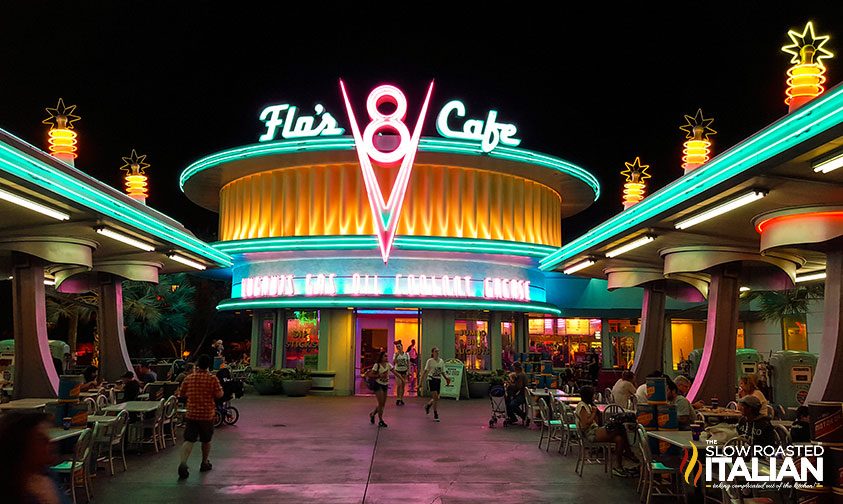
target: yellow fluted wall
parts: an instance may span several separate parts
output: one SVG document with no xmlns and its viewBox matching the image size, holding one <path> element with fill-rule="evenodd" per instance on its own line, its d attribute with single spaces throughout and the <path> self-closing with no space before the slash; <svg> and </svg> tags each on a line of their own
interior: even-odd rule
<svg viewBox="0 0 843 504">
<path fill-rule="evenodd" d="M 517 176 L 473 169 L 436 165 L 416 165 L 412 173 L 398 227 L 398 235 L 457 237 L 504 240 L 559 246 L 561 241 L 561 199 L 557 193 L 545 185 Z M 280 169 L 251 175 L 231 182 L 220 190 L 220 240 L 230 240 L 292 236 L 343 235 L 374 235 L 371 212 L 359 167 L 355 164 L 332 164 Z M 378 173 L 385 199 L 389 194 L 397 169 Z"/>
</svg>

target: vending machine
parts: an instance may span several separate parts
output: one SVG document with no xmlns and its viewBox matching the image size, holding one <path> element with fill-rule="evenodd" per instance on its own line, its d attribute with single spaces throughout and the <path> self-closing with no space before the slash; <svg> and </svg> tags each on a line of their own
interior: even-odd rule
<svg viewBox="0 0 843 504">
<path fill-rule="evenodd" d="M 755 375 L 758 370 L 758 365 L 763 359 L 757 350 L 753 349 L 737 349 L 736 354 L 736 386 L 741 377 L 748 375 Z M 689 353 L 688 359 L 690 362 L 690 367 L 691 377 L 694 378 L 697 374 L 702 357 L 703 349 L 699 348 Z"/>
<path fill-rule="evenodd" d="M 770 368 L 772 392 L 772 398 L 768 398 L 772 402 L 781 405 L 786 408 L 799 406 L 803 404 L 813 379 L 814 371 L 816 369 L 817 355 L 812 353 L 797 351 L 783 351 L 774 352 L 770 360 Z"/>
</svg>

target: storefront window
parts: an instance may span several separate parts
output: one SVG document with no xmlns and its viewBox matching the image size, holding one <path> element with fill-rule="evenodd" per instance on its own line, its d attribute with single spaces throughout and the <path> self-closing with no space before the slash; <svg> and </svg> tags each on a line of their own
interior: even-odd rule
<svg viewBox="0 0 843 504">
<path fill-rule="evenodd" d="M 270 368 L 274 366 L 274 359 L 275 353 L 274 349 L 275 319 L 273 314 L 265 314 L 260 321 L 258 342 L 259 340 L 258 367 L 266 368 Z"/>
<path fill-rule="evenodd" d="M 287 330 L 285 346 L 285 368 L 294 368 L 301 366 L 310 369 L 317 369 L 318 365 L 319 311 L 294 311 L 287 317 Z"/>
<path fill-rule="evenodd" d="M 488 321 L 484 320 L 467 320 L 455 320 L 455 352 L 456 358 L 462 361 L 465 365 L 467 369 L 482 370 L 491 370 L 490 350 L 488 328 Z"/>
<path fill-rule="evenodd" d="M 627 369 L 631 368 L 634 362 L 640 328 L 640 321 L 636 319 L 611 319 L 607 321 L 609 331 L 608 340 L 612 347 L 612 355 L 611 364 L 613 369 Z"/>
<path fill-rule="evenodd" d="M 503 369 L 510 370 L 514 361 L 515 345 L 514 333 L 515 325 L 514 321 L 505 321 L 501 323 L 502 364 Z"/>
<path fill-rule="evenodd" d="M 602 352 L 602 323 L 601 319 L 577 318 L 562 318 L 556 319 L 542 318 L 540 319 L 529 319 L 528 324 L 531 353 L 540 353 L 542 360 L 553 360 L 553 367 L 562 367 L 577 363 L 584 363 L 592 350 L 598 353 Z"/>
</svg>

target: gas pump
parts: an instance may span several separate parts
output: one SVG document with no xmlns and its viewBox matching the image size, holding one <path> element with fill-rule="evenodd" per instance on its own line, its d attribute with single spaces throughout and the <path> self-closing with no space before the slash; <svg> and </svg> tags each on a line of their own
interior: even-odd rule
<svg viewBox="0 0 843 504">
<path fill-rule="evenodd" d="M 703 349 L 693 349 L 689 354 L 688 359 L 690 366 L 690 373 L 692 380 L 696 377 L 702 357 Z"/>
<path fill-rule="evenodd" d="M 757 381 L 758 364 L 763 360 L 761 356 L 755 349 L 737 349 L 736 354 L 736 387 L 741 377 L 748 375 L 756 376 Z M 699 348 L 690 352 L 688 358 L 690 369 L 690 374 L 693 379 L 697 374 L 702 357 L 703 349 Z"/>
<path fill-rule="evenodd" d="M 797 351 L 783 351 L 776 352 L 771 355 L 768 369 L 772 391 L 772 401 L 786 408 L 791 407 L 796 407 L 803 404 L 813 379 L 814 370 L 816 369 L 817 355 L 812 353 Z"/>
</svg>

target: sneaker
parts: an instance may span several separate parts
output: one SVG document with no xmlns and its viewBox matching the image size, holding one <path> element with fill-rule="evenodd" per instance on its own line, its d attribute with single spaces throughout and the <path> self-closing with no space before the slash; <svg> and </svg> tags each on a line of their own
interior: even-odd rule
<svg viewBox="0 0 843 504">
<path fill-rule="evenodd" d="M 178 472 L 179 480 L 183 480 L 188 478 L 189 477 L 189 473 L 188 466 L 185 464 L 180 464 L 178 467 Z"/>
<path fill-rule="evenodd" d="M 378 424 L 379 427 L 382 427 L 385 428 L 389 426 L 382 420 L 380 420 Z"/>
<path fill-rule="evenodd" d="M 440 418 L 439 417 L 438 412 L 434 412 L 434 421 L 436 422 L 440 422 Z"/>
<path fill-rule="evenodd" d="M 375 423 L 375 415 L 374 413 L 370 413 L 369 418 L 370 416 L 370 423 L 373 424 Z"/>
<path fill-rule="evenodd" d="M 404 406 L 405 404 L 405 403 L 403 400 L 399 400 L 401 406 Z"/>
<path fill-rule="evenodd" d="M 425 413 L 428 414 L 430 413 L 430 409 L 431 407 L 430 403 L 427 403 L 424 408 L 425 408 Z"/>
<path fill-rule="evenodd" d="M 209 462 L 202 462 L 200 466 L 200 472 L 206 472 L 212 470 L 212 464 Z"/>
</svg>

